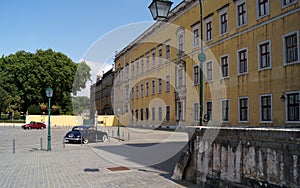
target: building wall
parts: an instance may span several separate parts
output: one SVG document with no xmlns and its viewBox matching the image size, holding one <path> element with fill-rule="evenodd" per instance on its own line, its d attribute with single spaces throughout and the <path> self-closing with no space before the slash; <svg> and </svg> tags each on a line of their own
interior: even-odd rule
<svg viewBox="0 0 300 188">
<path fill-rule="evenodd" d="M 204 113 L 209 113 L 211 120 L 205 124 L 212 125 L 265 126 L 299 125 L 299 93 L 300 89 L 299 24 L 293 24 L 299 22 L 299 1 L 283 7 L 282 1 L 271 1 L 266 5 L 268 12 L 266 16 L 258 17 L 258 1 L 240 0 L 233 1 L 229 0 L 203 0 L 203 16 L 205 51 L 207 58 L 203 65 L 204 81 Z M 148 125 L 159 125 L 163 124 L 176 125 L 198 125 L 197 114 L 200 110 L 194 108 L 199 102 L 199 83 L 194 83 L 194 67 L 199 65 L 198 56 L 200 49 L 200 40 L 197 45 L 193 44 L 195 28 L 200 35 L 199 12 L 199 0 L 184 1 L 174 8 L 169 15 L 167 22 L 157 22 L 129 45 L 116 55 L 115 64 L 119 79 L 115 84 L 115 91 L 119 92 L 115 98 L 117 107 L 121 109 L 121 113 L 129 121 L 123 124 Z M 171 88 L 170 92 L 164 92 L 146 97 L 140 97 L 141 84 L 145 85 L 148 81 L 151 86 L 151 80 L 155 80 L 156 86 L 159 78 L 165 79 L 166 75 L 170 75 Z M 285 37 L 296 33 L 295 62 L 287 64 L 285 63 Z M 270 62 L 270 66 L 265 68 L 259 68 L 260 49 L 264 42 L 268 42 Z M 146 107 L 151 111 L 151 104 L 155 104 L 156 109 L 154 122 L 150 121 L 141 120 L 141 108 L 145 111 Z M 296 113 L 293 118 L 297 121 L 287 121 L 288 98 L 293 99 L 289 92 L 294 92 L 298 98 L 294 100 L 293 109 Z M 164 110 L 166 106 L 170 106 L 170 122 L 161 122 L 157 120 L 158 113 L 157 109 L 161 106 Z M 228 55 L 229 76 L 224 79 L 221 75 L 221 58 Z M 227 11 L 227 32 L 220 34 L 220 16 Z M 239 6 L 244 6 L 246 22 L 241 26 L 237 26 Z M 246 49 L 247 69 L 244 73 L 240 73 L 240 55 Z M 224 99 L 228 100 L 228 119 L 222 119 L 224 112 L 222 105 Z M 183 87 L 179 87 L 179 70 L 181 66 L 185 72 L 183 79 Z M 212 25 L 212 39 L 207 41 L 207 25 L 210 21 Z M 183 50 L 179 53 L 180 45 L 179 35 L 183 35 Z M 179 117 L 179 106 L 178 102 L 182 103 L 183 118 Z M 212 79 L 208 80 L 210 76 L 208 63 L 212 61 Z M 166 58 L 166 45 L 170 45 L 170 58 Z M 145 69 L 148 53 L 150 57 L 149 69 Z M 155 51 L 155 66 L 152 68 L 152 55 Z M 210 114 L 207 106 L 211 101 L 212 109 Z M 158 56 L 160 47 L 162 51 L 162 57 Z M 267 104 L 262 105 L 262 99 L 267 100 Z M 269 113 L 262 116 L 263 109 Z M 138 120 L 136 120 L 136 110 L 138 110 Z M 135 94 L 131 99 L 131 90 Z M 161 65 L 157 62 L 162 58 Z M 244 104 L 246 109 L 241 109 Z M 157 100 L 161 102 L 156 104 Z"/>
</svg>

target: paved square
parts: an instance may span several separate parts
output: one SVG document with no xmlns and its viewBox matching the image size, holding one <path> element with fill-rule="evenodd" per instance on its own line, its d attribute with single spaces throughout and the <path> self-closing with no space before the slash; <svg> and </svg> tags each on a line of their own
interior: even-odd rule
<svg viewBox="0 0 300 188">
<path fill-rule="evenodd" d="M 131 154 L 127 154 L 126 151 L 121 152 L 124 145 L 142 144 L 138 142 L 140 137 L 135 134 L 131 134 L 131 140 L 123 142 L 119 142 L 115 139 L 111 139 L 109 143 L 93 143 L 85 145 L 75 144 L 66 144 L 63 147 L 63 137 L 70 128 L 55 128 L 51 129 L 52 141 L 52 151 L 46 151 L 47 143 L 47 130 L 23 130 L 19 127 L 0 127 L 0 187 L 83 187 L 176 187 L 180 187 L 191 186 L 191 184 L 179 184 L 169 179 L 170 175 L 170 170 L 176 160 L 175 157 L 166 162 L 168 167 L 164 168 L 160 163 L 149 167 L 140 162 L 140 166 L 135 165 L 127 166 L 130 170 L 124 170 L 112 171 L 107 168 L 121 167 L 123 165 L 119 163 L 126 163 L 109 159 L 112 156 L 120 156 L 120 161 L 127 158 L 127 162 L 135 162 L 130 160 Z M 159 131 L 156 135 L 156 138 L 146 139 L 144 144 L 154 143 L 153 141 L 166 136 L 172 133 Z M 15 153 L 13 153 L 13 138 L 15 141 Z M 151 156 L 162 155 L 158 153 Z"/>
</svg>

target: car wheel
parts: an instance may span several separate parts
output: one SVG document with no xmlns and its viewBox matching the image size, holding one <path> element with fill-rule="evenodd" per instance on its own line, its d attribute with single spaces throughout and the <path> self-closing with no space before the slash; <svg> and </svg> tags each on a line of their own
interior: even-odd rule
<svg viewBox="0 0 300 188">
<path fill-rule="evenodd" d="M 107 135 L 103 135 L 102 140 L 103 142 L 107 142 L 108 140 L 108 139 Z"/>
<path fill-rule="evenodd" d="M 89 142 L 87 138 L 84 138 L 83 140 L 83 144 L 87 144 Z"/>
<path fill-rule="evenodd" d="M 43 127 L 39 128 L 42 130 L 45 128 Z"/>
</svg>

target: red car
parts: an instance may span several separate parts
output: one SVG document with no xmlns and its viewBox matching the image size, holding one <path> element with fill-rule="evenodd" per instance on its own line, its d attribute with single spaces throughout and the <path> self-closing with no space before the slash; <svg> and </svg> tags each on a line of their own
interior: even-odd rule
<svg viewBox="0 0 300 188">
<path fill-rule="evenodd" d="M 24 129 L 41 129 L 41 130 L 47 127 L 46 126 L 44 123 L 38 122 L 31 122 L 28 124 L 26 124 L 21 127 Z"/>
</svg>

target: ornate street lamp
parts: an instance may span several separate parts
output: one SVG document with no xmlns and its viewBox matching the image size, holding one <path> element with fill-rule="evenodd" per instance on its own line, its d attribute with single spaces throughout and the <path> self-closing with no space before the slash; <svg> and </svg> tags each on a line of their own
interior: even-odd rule
<svg viewBox="0 0 300 188">
<path fill-rule="evenodd" d="M 48 142 L 47 151 L 51 151 L 51 135 L 50 126 L 50 122 L 51 106 L 51 98 L 53 95 L 53 89 L 49 86 L 46 90 L 46 95 L 48 98 Z"/>
<path fill-rule="evenodd" d="M 150 9 L 152 16 L 154 20 L 161 21 L 167 18 L 172 4 L 173 4 L 173 2 L 166 0 L 153 0 L 149 7 L 148 8 Z"/>
<path fill-rule="evenodd" d="M 203 92 L 203 64 L 206 60 L 206 55 L 204 52 L 203 30 L 203 4 L 202 0 L 199 0 L 200 8 L 200 30 L 201 36 L 200 34 L 201 40 L 201 47 L 200 52 L 198 55 L 198 59 L 200 62 L 200 67 L 199 65 L 200 71 L 200 94 L 199 98 L 200 108 L 200 112 L 199 125 L 202 126 L 203 124 Z M 154 20 L 158 20 L 159 21 L 164 19 L 167 18 L 171 6 L 173 2 L 171 2 L 167 0 L 152 0 L 154 1 L 150 4 L 149 8 L 152 14 Z"/>
</svg>

